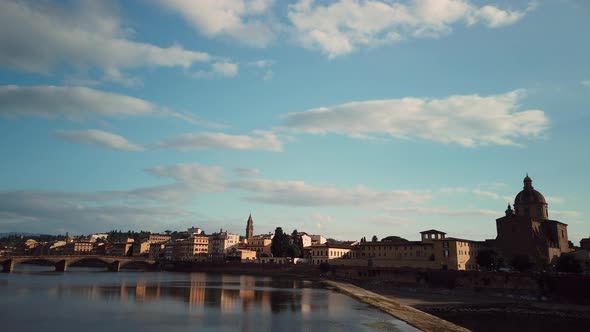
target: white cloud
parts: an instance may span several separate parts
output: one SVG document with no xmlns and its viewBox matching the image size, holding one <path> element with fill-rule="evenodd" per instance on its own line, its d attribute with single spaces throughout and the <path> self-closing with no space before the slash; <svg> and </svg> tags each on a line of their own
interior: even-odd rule
<svg viewBox="0 0 590 332">
<path fill-rule="evenodd" d="M 296 206 L 347 206 L 351 207 L 382 206 L 393 204 L 396 205 L 407 203 L 419 203 L 429 199 L 430 195 L 425 192 L 396 190 L 398 191 L 381 191 L 372 189 L 365 186 L 358 186 L 351 188 L 346 188 L 342 189 L 331 185 L 316 185 L 307 183 L 303 181 L 283 181 L 263 179 L 248 180 L 236 181 L 229 184 L 232 188 L 240 189 L 251 193 L 245 197 L 246 200 L 273 204 Z"/>
<path fill-rule="evenodd" d="M 260 175 L 260 171 L 258 169 L 250 168 L 234 168 L 233 172 L 239 176 L 246 177 L 256 176 Z"/>
<path fill-rule="evenodd" d="M 203 35 L 210 37 L 227 37 L 246 45 L 257 47 L 263 47 L 267 45 L 274 39 L 275 35 L 273 25 L 267 16 L 273 4 L 274 0 L 201 0 L 197 1 L 187 0 L 160 0 L 159 3 L 166 8 L 180 14 Z"/>
<path fill-rule="evenodd" d="M 157 176 L 172 178 L 179 184 L 189 187 L 197 191 L 208 192 L 218 192 L 224 190 L 224 186 L 220 176 L 223 172 L 221 168 L 217 166 L 207 166 L 196 163 L 191 163 L 189 164 L 178 164 L 170 166 L 160 166 L 147 169 L 148 172 Z"/>
<path fill-rule="evenodd" d="M 179 45 L 161 47 L 128 39 L 132 33 L 121 25 L 112 8 L 106 7 L 106 2 L 98 1 L 89 1 L 75 2 L 73 8 L 67 8 L 60 5 L 41 1 L 8 1 L 0 1 L 0 66 L 34 72 L 48 72 L 56 66 L 65 63 L 77 68 L 96 67 L 104 70 L 106 80 L 122 82 L 126 84 L 138 84 L 137 79 L 125 78 L 119 70 L 148 66 L 175 67 L 189 68 L 196 63 L 212 61 L 213 57 L 206 53 L 187 50 Z"/>
<path fill-rule="evenodd" d="M 85 144 L 93 144 L 107 147 L 115 150 L 136 151 L 142 151 L 143 147 L 129 142 L 128 140 L 118 135 L 100 130 L 74 130 L 66 131 L 64 130 L 54 131 L 54 135 L 60 138 L 71 142 Z"/>
<path fill-rule="evenodd" d="M 61 116 L 71 119 L 82 119 L 94 116 L 138 116 L 148 114 L 156 110 L 156 106 L 148 102 L 138 98 L 112 93 L 102 92 L 97 90 L 84 87 L 34 86 L 19 86 L 9 85 L 0 87 L 0 114 L 14 116 L 21 115 L 54 117 Z"/>
<path fill-rule="evenodd" d="M 586 87 L 590 87 L 590 80 L 583 80 L 585 81 L 581 81 L 580 84 Z"/>
<path fill-rule="evenodd" d="M 238 71 L 238 65 L 234 63 L 224 62 L 217 62 L 219 63 L 214 63 L 212 66 L 213 71 L 223 76 L 230 77 L 237 75 Z"/>
<path fill-rule="evenodd" d="M 528 12 L 532 10 L 536 7 L 536 3 L 529 3 L 528 7 L 522 11 L 510 11 L 502 10 L 496 7 L 488 5 L 482 7 L 478 9 L 473 13 L 474 17 L 472 19 L 474 21 L 478 19 L 486 23 L 489 27 L 493 28 L 505 26 L 513 24 L 523 18 Z"/>
<path fill-rule="evenodd" d="M 523 18 L 535 6 L 529 5 L 525 10 L 504 10 L 492 5 L 488 5 L 481 8 L 467 0 L 415 0 L 407 2 L 376 0 L 342 0 L 327 2 L 319 2 L 312 0 L 301 0 L 289 6 L 288 16 L 294 28 L 296 36 L 304 47 L 318 49 L 332 58 L 350 53 L 362 46 L 375 46 L 387 44 L 414 37 L 436 37 L 450 33 L 454 24 L 463 23 L 467 25 L 482 23 L 491 29 L 512 24 Z"/>
<path fill-rule="evenodd" d="M 472 147 L 483 145 L 519 145 L 515 140 L 523 138 L 530 139 L 542 137 L 548 127 L 549 121 L 542 110 L 519 110 L 519 101 L 524 95 L 524 90 L 516 90 L 504 94 L 491 96 L 465 95 L 450 96 L 444 99 L 416 98 L 409 98 L 353 102 L 330 107 L 323 107 L 302 112 L 288 114 L 282 124 L 285 129 L 311 134 L 334 133 L 344 134 L 353 137 L 363 137 L 370 134 L 379 135 L 384 134 L 399 138 L 417 138 Z"/>
<path fill-rule="evenodd" d="M 232 135 L 216 132 L 204 132 L 188 134 L 173 137 L 165 139 L 153 145 L 154 148 L 167 149 L 174 149 L 183 151 L 213 149 L 244 150 L 263 150 L 277 152 L 282 151 L 282 143 L 274 133 L 265 131 L 254 131 L 252 136 L 244 135 Z"/>
</svg>

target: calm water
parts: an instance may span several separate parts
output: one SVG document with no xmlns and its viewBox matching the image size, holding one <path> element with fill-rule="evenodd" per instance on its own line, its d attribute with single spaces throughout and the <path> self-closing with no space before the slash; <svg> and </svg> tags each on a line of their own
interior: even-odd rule
<svg viewBox="0 0 590 332">
<path fill-rule="evenodd" d="M 222 275 L 201 273 L 127 272 L 111 273 L 89 268 L 74 268 L 64 273 L 50 272 L 49 268 L 19 265 L 13 274 L 0 274 L 0 323 L 3 331 L 32 331 L 37 330 L 70 332 L 113 331 L 320 331 L 416 331 L 405 323 L 344 295 L 323 288 L 313 282 L 265 277 Z"/>
</svg>

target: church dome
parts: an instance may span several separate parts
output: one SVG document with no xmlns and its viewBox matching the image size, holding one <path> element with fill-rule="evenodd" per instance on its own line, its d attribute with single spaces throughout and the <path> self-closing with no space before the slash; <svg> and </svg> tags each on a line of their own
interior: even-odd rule
<svg viewBox="0 0 590 332">
<path fill-rule="evenodd" d="M 544 204 L 547 204 L 545 199 L 543 195 L 539 192 L 534 189 L 532 185 L 532 180 L 528 175 L 523 179 L 524 185 L 523 190 L 518 193 L 515 198 L 514 204 L 517 205 Z"/>
</svg>

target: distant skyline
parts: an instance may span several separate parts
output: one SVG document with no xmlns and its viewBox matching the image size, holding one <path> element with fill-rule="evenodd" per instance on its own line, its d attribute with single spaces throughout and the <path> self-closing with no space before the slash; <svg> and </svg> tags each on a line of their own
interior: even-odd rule
<svg viewBox="0 0 590 332">
<path fill-rule="evenodd" d="M 395 235 L 418 240 L 420 231 L 433 228 L 447 232 L 449 236 L 479 240 L 496 237 L 496 221 L 521 189 L 526 172 L 549 203 L 549 217 L 568 224 L 569 238 L 576 244 L 590 234 L 589 181 L 590 103 L 590 45 L 585 37 L 590 28 L 590 4 L 585 1 L 367 0 L 278 0 L 24 1 L 8 0 L 0 2 L 0 175 L 0 233 L 11 232 L 87 234 L 115 229 L 159 231 L 197 226 L 209 233 L 222 228 L 243 235 L 249 213 L 254 217 L 254 234 L 273 232 L 278 225 L 289 233 L 294 229 L 343 240 Z"/>
</svg>

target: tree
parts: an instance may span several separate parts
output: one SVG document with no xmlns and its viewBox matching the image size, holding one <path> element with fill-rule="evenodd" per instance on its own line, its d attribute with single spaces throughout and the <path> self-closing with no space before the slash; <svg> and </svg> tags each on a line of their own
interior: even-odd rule
<svg viewBox="0 0 590 332">
<path fill-rule="evenodd" d="M 375 235 L 374 234 L 371 241 L 374 242 L 378 242 L 378 237 Z"/>
<path fill-rule="evenodd" d="M 534 267 L 534 263 L 528 255 L 517 255 L 512 258 L 511 263 L 512 267 L 517 270 L 521 272 L 529 271 L 530 270 Z"/>
<path fill-rule="evenodd" d="M 298 231 L 296 229 L 292 231 L 291 238 L 291 246 L 289 250 L 288 256 L 295 258 L 303 258 L 303 240 Z"/>
<path fill-rule="evenodd" d="M 284 257 L 288 254 L 288 250 L 290 246 L 289 240 L 289 236 L 284 233 L 281 227 L 277 227 L 271 244 L 271 252 L 274 257 Z"/>
<path fill-rule="evenodd" d="M 381 242 L 408 242 L 408 240 L 400 237 L 398 236 L 388 236 L 383 238 L 382 238 Z"/>
<path fill-rule="evenodd" d="M 288 248 L 286 252 L 286 255 L 287 257 L 300 258 L 302 257 L 302 250 L 295 244 L 291 244 Z"/>
<path fill-rule="evenodd" d="M 481 267 L 488 270 L 495 270 L 500 267 L 500 258 L 498 254 L 495 250 L 489 249 L 482 249 L 477 255 L 476 259 L 476 263 Z"/>
<path fill-rule="evenodd" d="M 570 254 L 562 254 L 558 259 L 556 263 L 556 269 L 558 272 L 575 273 L 582 273 L 582 265 L 580 261 L 574 256 Z"/>
</svg>

